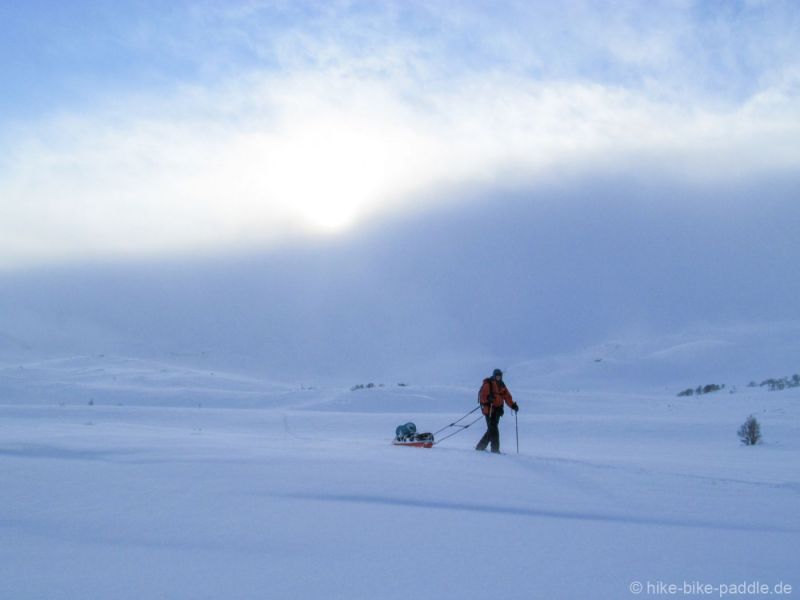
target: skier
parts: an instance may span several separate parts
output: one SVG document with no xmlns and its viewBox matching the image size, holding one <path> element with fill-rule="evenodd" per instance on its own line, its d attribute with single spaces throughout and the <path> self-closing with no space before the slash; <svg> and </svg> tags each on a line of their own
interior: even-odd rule
<svg viewBox="0 0 800 600">
<path fill-rule="evenodd" d="M 500 453 L 499 420 L 504 413 L 504 403 L 508 405 L 513 411 L 517 412 L 519 408 L 516 402 L 514 402 L 510 393 L 503 380 L 503 372 L 499 369 L 494 369 L 492 377 L 484 379 L 479 394 L 479 402 L 487 424 L 487 430 L 476 446 L 476 450 L 484 451 L 491 442 L 491 452 Z"/>
</svg>

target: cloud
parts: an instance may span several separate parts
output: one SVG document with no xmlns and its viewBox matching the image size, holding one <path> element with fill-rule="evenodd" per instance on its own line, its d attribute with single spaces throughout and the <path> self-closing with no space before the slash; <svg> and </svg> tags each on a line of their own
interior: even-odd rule
<svg viewBox="0 0 800 600">
<path fill-rule="evenodd" d="M 147 40 L 171 40 L 172 53 L 188 53 L 207 31 L 209 47 L 218 51 L 213 75 L 154 91 L 124 92 L 97 105 L 30 122 L 14 133 L 0 166 L 0 266 L 8 267 L 56 260 L 187 251 L 267 243 L 302 231 L 333 232 L 344 230 L 371 214 L 387 210 L 411 210 L 448 190 L 479 186 L 530 186 L 543 179 L 588 170 L 650 168 L 675 172 L 675 177 L 719 181 L 800 167 L 800 68 L 786 59 L 764 68 L 765 60 L 785 52 L 777 41 L 757 50 L 756 44 L 775 24 L 763 10 L 747 18 L 764 26 L 735 47 L 732 37 L 746 28 L 740 17 L 725 20 L 712 31 L 720 57 L 688 55 L 700 45 L 698 29 L 712 19 L 657 5 L 668 27 L 628 3 L 606 20 L 591 3 L 568 4 L 564 14 L 546 6 L 513 3 L 490 18 L 474 4 L 464 7 L 345 4 L 313 9 L 249 3 L 232 8 L 207 6 L 196 10 L 189 29 L 150 31 Z M 683 67 L 700 76 L 723 64 L 731 80 L 725 95 L 696 85 L 686 90 Z M 558 43 L 549 27 L 572 20 L 565 43 Z M 290 24 L 280 28 L 269 21 L 279 12 Z M 740 75 L 756 72 L 755 82 Z"/>
</svg>

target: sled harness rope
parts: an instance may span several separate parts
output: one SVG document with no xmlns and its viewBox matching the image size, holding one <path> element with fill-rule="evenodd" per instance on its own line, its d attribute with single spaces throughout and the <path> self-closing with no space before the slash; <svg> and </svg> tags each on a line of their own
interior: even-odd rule
<svg viewBox="0 0 800 600">
<path fill-rule="evenodd" d="M 481 408 L 481 406 L 479 405 L 457 420 L 433 433 L 434 437 L 441 432 L 451 428 L 455 428 L 455 430 L 442 438 L 435 441 L 434 444 L 437 444 L 463 431 L 483 418 L 483 413 L 477 418 L 466 425 L 459 425 L 458 423 L 466 418 Z"/>
</svg>

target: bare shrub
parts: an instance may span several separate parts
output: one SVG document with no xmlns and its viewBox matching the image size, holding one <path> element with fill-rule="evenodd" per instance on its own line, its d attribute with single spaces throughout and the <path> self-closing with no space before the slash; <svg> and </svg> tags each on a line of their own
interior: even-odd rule
<svg viewBox="0 0 800 600">
<path fill-rule="evenodd" d="M 755 445 L 760 443 L 762 438 L 761 434 L 760 425 L 756 418 L 751 414 L 738 430 L 738 436 L 744 445 Z"/>
</svg>

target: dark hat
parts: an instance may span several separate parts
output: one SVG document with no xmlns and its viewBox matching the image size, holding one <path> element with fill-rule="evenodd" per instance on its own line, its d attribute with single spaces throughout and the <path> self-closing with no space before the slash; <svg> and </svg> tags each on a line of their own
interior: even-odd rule
<svg viewBox="0 0 800 600">
<path fill-rule="evenodd" d="M 493 377 L 495 377 L 499 375 L 501 377 L 503 376 L 503 372 L 499 369 L 494 369 L 492 376 Z"/>
</svg>

